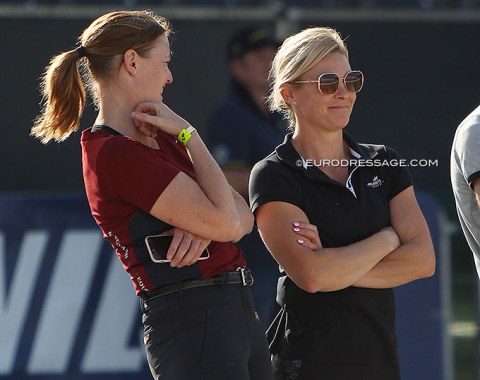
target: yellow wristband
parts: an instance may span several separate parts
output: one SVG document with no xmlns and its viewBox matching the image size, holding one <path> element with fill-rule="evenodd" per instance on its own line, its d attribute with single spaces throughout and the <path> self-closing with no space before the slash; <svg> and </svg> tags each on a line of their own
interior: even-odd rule
<svg viewBox="0 0 480 380">
<path fill-rule="evenodd" d="M 192 133 L 196 131 L 196 129 L 192 126 L 187 127 L 189 128 L 183 129 L 182 129 L 178 135 L 177 140 L 181 142 L 184 146 L 186 146 L 191 137 Z"/>
</svg>

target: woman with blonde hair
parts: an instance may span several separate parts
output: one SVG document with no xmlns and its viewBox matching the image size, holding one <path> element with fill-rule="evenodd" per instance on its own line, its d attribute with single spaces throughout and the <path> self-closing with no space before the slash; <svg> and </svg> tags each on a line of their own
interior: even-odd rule
<svg viewBox="0 0 480 380">
<path fill-rule="evenodd" d="M 168 65 L 171 59 L 169 39 L 171 28 L 165 19 L 148 12 L 122 11 L 105 14 L 94 21 L 82 34 L 77 48 L 54 57 L 47 69 L 42 83 L 44 98 L 43 109 L 32 130 L 32 134 L 46 143 L 51 140 L 62 141 L 78 128 L 86 97 L 83 81 L 93 98 L 98 111 L 95 125 L 83 131 L 81 139 L 84 182 L 91 211 L 105 238 L 110 242 L 122 264 L 131 277 L 143 311 L 144 339 L 149 365 L 154 379 L 179 380 L 212 379 L 263 380 L 272 378 L 267 345 L 253 304 L 250 290 L 253 280 L 240 249 L 232 243 L 251 231 L 253 224 L 253 216 L 243 198 L 231 188 L 195 129 L 163 103 L 162 94 L 165 86 L 174 82 Z"/>
<path fill-rule="evenodd" d="M 273 84 L 270 100 L 271 109 L 283 111 L 293 130 L 276 150 L 255 166 L 250 177 L 250 201 L 260 233 L 268 249 L 281 266 L 284 275 L 279 279 L 277 300 L 283 308 L 267 333 L 273 358 L 275 380 L 394 380 L 400 378 L 395 332 L 395 311 L 392 287 L 433 275 L 435 263 L 433 248 L 427 225 L 417 203 L 408 171 L 399 165 L 400 159 L 395 150 L 381 145 L 359 144 L 345 130 L 357 96 L 364 83 L 363 72 L 351 69 L 346 47 L 339 34 L 331 28 L 313 27 L 287 38 L 277 53 L 271 69 Z"/>
</svg>

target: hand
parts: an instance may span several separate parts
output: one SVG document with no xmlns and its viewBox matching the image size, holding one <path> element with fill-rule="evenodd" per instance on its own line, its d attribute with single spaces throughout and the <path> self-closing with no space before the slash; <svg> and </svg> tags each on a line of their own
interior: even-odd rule
<svg viewBox="0 0 480 380">
<path fill-rule="evenodd" d="M 391 244 L 391 251 L 393 251 L 398 248 L 401 244 L 400 238 L 392 226 L 388 226 L 383 228 L 378 232 L 385 234 L 385 235 L 388 240 L 389 244 Z"/>
<path fill-rule="evenodd" d="M 176 267 L 180 268 L 186 266 L 191 265 L 197 262 L 202 253 L 211 241 L 200 237 L 178 228 L 173 228 L 173 238 L 167 253 L 167 259 L 171 260 L 170 265 L 172 267 Z"/>
<path fill-rule="evenodd" d="M 144 134 L 151 137 L 155 137 L 157 129 L 162 130 L 176 137 L 180 132 L 182 130 L 190 125 L 187 121 L 179 116 L 162 102 L 149 102 L 147 103 L 140 103 L 132 113 L 131 116 L 136 127 Z"/>
<path fill-rule="evenodd" d="M 314 251 L 322 247 L 322 245 L 319 237 L 318 230 L 316 226 L 312 224 L 304 222 L 293 222 L 293 231 L 302 238 L 297 239 L 298 243 L 303 246 L 309 248 Z"/>
</svg>

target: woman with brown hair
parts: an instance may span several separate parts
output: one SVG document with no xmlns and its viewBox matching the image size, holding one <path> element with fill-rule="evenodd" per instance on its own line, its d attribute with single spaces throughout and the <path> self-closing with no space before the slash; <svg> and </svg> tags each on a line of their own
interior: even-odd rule
<svg viewBox="0 0 480 380">
<path fill-rule="evenodd" d="M 44 143 L 51 140 L 62 141 L 78 128 L 86 97 L 83 81 L 99 110 L 94 126 L 83 131 L 81 139 L 84 182 L 91 211 L 104 236 L 111 244 L 132 280 L 143 311 L 144 337 L 148 361 L 154 378 L 179 380 L 210 379 L 272 379 L 266 343 L 253 303 L 249 287 L 253 281 L 241 251 L 232 243 L 251 231 L 254 218 L 242 197 L 232 190 L 195 129 L 163 103 L 162 93 L 166 85 L 174 81 L 168 66 L 171 56 L 169 37 L 171 30 L 167 21 L 148 12 L 124 11 L 102 15 L 81 34 L 79 47 L 54 57 L 47 69 L 42 83 L 44 99 L 43 109 L 31 132 Z"/>
</svg>

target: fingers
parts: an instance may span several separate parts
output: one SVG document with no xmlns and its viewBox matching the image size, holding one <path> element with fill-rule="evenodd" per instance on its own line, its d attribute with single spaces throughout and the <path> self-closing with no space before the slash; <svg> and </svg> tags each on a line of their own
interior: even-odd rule
<svg viewBox="0 0 480 380">
<path fill-rule="evenodd" d="M 304 231 L 309 231 L 315 233 L 318 231 L 316 226 L 312 224 L 304 222 L 293 222 L 293 229 L 295 232 Z"/>
<path fill-rule="evenodd" d="M 192 241 L 191 238 L 187 232 L 180 229 L 175 228 L 174 237 L 167 253 L 167 257 L 170 261 L 170 265 L 173 267 L 181 267 L 183 263 L 184 258 L 190 250 Z"/>
<path fill-rule="evenodd" d="M 147 136 L 154 138 L 157 136 L 157 130 L 154 126 L 136 119 L 132 116 L 133 122 L 134 120 L 134 125 L 138 128 L 140 132 Z"/>
<path fill-rule="evenodd" d="M 131 114 L 133 120 L 135 125 L 144 133 L 148 130 L 153 131 L 160 126 L 161 109 L 166 107 L 163 103 L 145 102 L 137 105 L 135 109 Z"/>
<path fill-rule="evenodd" d="M 139 128 L 142 133 L 149 135 L 158 128 L 176 137 L 182 129 L 186 128 L 191 125 L 184 119 L 178 115 L 162 102 L 154 103 L 147 103 L 140 103 L 131 114 L 132 119 L 136 127 Z"/>
<path fill-rule="evenodd" d="M 153 102 L 145 102 L 138 104 L 135 109 L 136 112 L 146 113 L 152 115 L 158 115 L 158 105 L 160 104 Z M 163 101 L 163 97 L 162 100 L 160 101 Z"/>
<path fill-rule="evenodd" d="M 301 222 L 293 222 L 293 226 L 292 228 L 295 233 L 299 236 L 297 240 L 298 244 L 311 249 L 314 250 L 318 249 L 322 247 L 317 228 L 315 225 L 309 223 Z"/>
<path fill-rule="evenodd" d="M 157 132 L 155 128 L 147 124 L 139 124 L 137 126 L 140 131 L 140 132 L 149 137 L 155 138 L 157 136 Z"/>
<path fill-rule="evenodd" d="M 198 243 L 193 242 L 190 245 L 184 241 L 180 246 L 170 263 L 170 266 L 180 268 L 185 266 L 190 265 L 195 262 L 198 258 L 202 252 L 198 252 Z"/>
<path fill-rule="evenodd" d="M 318 249 L 319 247 L 317 244 L 313 243 L 310 240 L 306 239 L 302 239 L 300 238 L 296 240 L 298 244 L 310 249 L 314 251 Z"/>
<path fill-rule="evenodd" d="M 194 264 L 199 259 L 206 247 L 210 242 L 210 241 L 198 237 L 180 229 L 175 228 L 174 237 L 167 253 L 167 258 L 171 260 L 170 265 L 178 268 Z"/>
<path fill-rule="evenodd" d="M 159 118 L 158 116 L 143 112 L 141 112 L 135 111 L 131 113 L 131 116 L 133 120 L 135 125 L 138 127 L 144 126 L 149 124 L 154 127 L 160 126 L 159 122 Z"/>
</svg>

